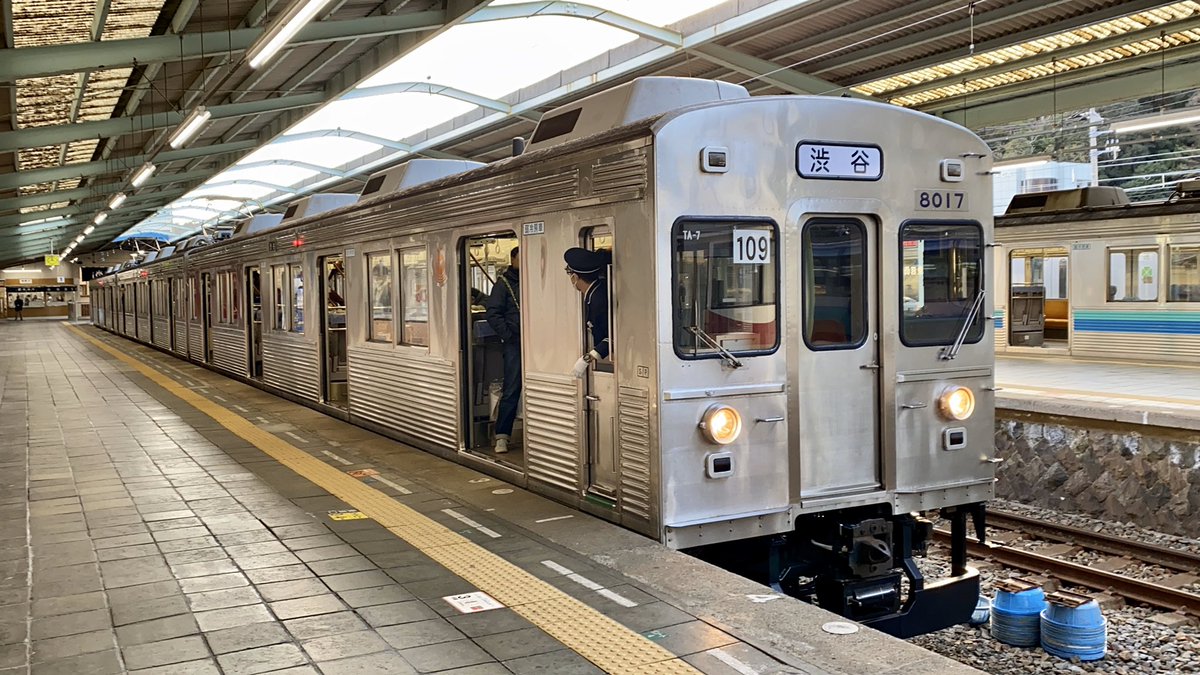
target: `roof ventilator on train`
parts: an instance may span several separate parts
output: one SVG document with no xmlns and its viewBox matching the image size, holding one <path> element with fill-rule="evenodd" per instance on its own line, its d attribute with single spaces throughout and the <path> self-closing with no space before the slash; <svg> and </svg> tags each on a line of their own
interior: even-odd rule
<svg viewBox="0 0 1200 675">
<path fill-rule="evenodd" d="M 275 213 L 265 213 L 256 215 L 248 220 L 243 222 L 237 229 L 232 238 L 242 238 L 254 235 L 271 229 L 279 225 L 284 218 L 283 214 Z"/>
<path fill-rule="evenodd" d="M 463 173 L 470 170 L 486 166 L 485 163 L 463 160 L 423 158 L 416 158 L 394 168 L 374 174 L 368 180 L 360 194 L 360 200 L 398 192 L 420 185 Z"/>
<path fill-rule="evenodd" d="M 1101 186 L 1103 187 L 1088 187 L 1065 190 L 1013 195 L 1005 215 L 1077 209 L 1128 205 L 1130 202 L 1124 190 L 1118 187 Z"/>
<path fill-rule="evenodd" d="M 345 193 L 323 193 L 310 195 L 291 203 L 286 210 L 281 221 L 283 223 L 299 220 L 346 206 L 352 205 L 358 201 L 358 195 Z"/>
</svg>

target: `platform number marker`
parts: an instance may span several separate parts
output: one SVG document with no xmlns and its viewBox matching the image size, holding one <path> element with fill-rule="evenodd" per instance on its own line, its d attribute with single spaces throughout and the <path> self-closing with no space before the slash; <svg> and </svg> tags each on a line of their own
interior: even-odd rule
<svg viewBox="0 0 1200 675">
<path fill-rule="evenodd" d="M 448 596 L 442 598 L 461 613 L 473 613 L 502 608 L 505 606 L 486 593 L 477 591 L 470 593 Z"/>
</svg>

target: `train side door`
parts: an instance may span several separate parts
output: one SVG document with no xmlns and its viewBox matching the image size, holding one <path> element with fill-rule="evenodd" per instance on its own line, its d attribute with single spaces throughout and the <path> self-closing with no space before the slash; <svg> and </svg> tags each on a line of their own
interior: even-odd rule
<svg viewBox="0 0 1200 675">
<path fill-rule="evenodd" d="M 801 232 L 801 257 L 802 355 L 799 376 L 799 423 L 804 432 L 806 446 L 801 455 L 801 496 L 806 497 L 871 490 L 880 485 L 880 386 L 877 237 L 873 222 L 851 217 L 817 217 L 804 222 Z"/>
<path fill-rule="evenodd" d="M 346 285 L 343 255 L 322 256 L 318 261 L 318 268 L 321 272 L 318 298 L 323 304 L 321 325 L 323 360 L 324 399 L 327 404 L 345 407 L 348 402 L 348 372 L 346 318 Z"/>
<path fill-rule="evenodd" d="M 201 274 L 201 315 L 200 319 L 203 345 L 203 359 L 206 363 L 212 360 L 212 275 L 206 272 Z"/>
<path fill-rule="evenodd" d="M 262 379 L 262 340 L 263 336 L 261 282 L 261 275 L 259 266 L 245 268 L 245 279 L 246 293 L 245 297 L 249 299 L 249 310 L 246 314 L 247 323 L 249 371 L 252 378 L 257 379 Z"/>
<path fill-rule="evenodd" d="M 168 341 L 170 349 L 174 351 L 177 349 L 176 340 L 176 307 L 178 286 L 176 277 L 171 277 L 167 279 L 167 292 L 164 304 L 166 308 L 166 312 L 168 327 Z"/>
<path fill-rule="evenodd" d="M 618 495 L 619 478 L 616 451 L 617 385 L 613 362 L 618 332 L 613 320 L 612 269 L 610 265 L 604 276 L 594 283 L 606 284 L 609 298 L 608 317 L 610 352 L 609 358 L 597 362 L 588 371 L 584 390 L 587 430 L 588 486 L 590 493 L 615 501 Z M 609 226 L 586 229 L 583 237 L 585 249 L 613 251 L 613 234 Z M 591 331 L 585 315 L 584 337 L 585 341 L 585 351 L 593 348 Z"/>
</svg>

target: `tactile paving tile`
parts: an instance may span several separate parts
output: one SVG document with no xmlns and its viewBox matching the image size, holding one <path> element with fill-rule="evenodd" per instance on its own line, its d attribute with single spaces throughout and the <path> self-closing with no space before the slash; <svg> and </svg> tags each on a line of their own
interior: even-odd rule
<svg viewBox="0 0 1200 675">
<path fill-rule="evenodd" d="M 218 422 L 292 470 L 378 522 L 446 568 L 504 604 L 601 669 L 610 673 L 695 673 L 699 672 L 664 648 L 542 580 L 400 502 L 255 425 L 221 405 L 197 393 L 147 365 L 71 325 L 70 329 Z"/>
</svg>

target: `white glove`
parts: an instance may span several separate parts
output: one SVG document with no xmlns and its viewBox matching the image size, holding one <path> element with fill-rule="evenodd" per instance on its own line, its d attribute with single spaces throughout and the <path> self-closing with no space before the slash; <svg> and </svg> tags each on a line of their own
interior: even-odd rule
<svg viewBox="0 0 1200 675">
<path fill-rule="evenodd" d="M 589 361 L 586 356 L 582 356 L 576 362 L 572 370 L 573 375 L 577 378 L 583 378 L 587 371 L 589 366 Z"/>
</svg>

